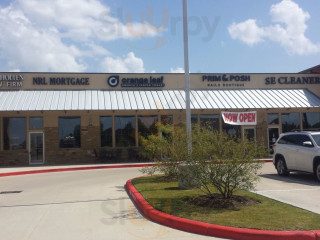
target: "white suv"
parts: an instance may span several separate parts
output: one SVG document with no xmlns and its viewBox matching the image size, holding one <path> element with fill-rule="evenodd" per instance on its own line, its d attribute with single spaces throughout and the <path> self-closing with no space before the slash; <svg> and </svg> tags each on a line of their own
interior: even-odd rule
<svg viewBox="0 0 320 240">
<path fill-rule="evenodd" d="M 313 173 L 320 183 L 320 132 L 302 131 L 300 132 L 290 132 L 282 134 L 280 136 L 276 142 L 273 146 L 274 153 L 273 156 L 273 163 L 279 175 L 284 176 L 288 175 L 292 171 L 299 171 Z"/>
</svg>

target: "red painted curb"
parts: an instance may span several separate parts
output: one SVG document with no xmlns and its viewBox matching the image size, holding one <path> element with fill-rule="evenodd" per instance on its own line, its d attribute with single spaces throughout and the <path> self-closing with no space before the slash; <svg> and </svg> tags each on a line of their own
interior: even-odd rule
<svg viewBox="0 0 320 240">
<path fill-rule="evenodd" d="M 273 160 L 271 159 L 266 159 L 262 160 L 261 161 L 269 163 L 267 162 L 273 162 Z"/>
<path fill-rule="evenodd" d="M 155 165 L 152 163 L 148 163 L 150 164 L 139 164 L 131 165 L 133 164 L 118 165 L 108 166 L 84 167 L 66 168 L 48 169 L 36 170 L 26 171 L 12 172 L 4 173 L 0 173 L 0 177 L 15 176 L 20 175 L 37 174 L 42 173 L 61 172 L 72 171 L 91 170 L 103 169 L 122 168 L 126 168 L 143 167 L 147 167 Z M 263 159 L 259 161 L 268 162 L 272 162 L 272 159 Z"/>
<path fill-rule="evenodd" d="M 153 208 L 143 197 L 132 184 L 132 178 L 126 182 L 125 186 L 129 195 L 143 215 L 147 218 L 158 223 L 177 229 L 189 232 L 210 236 L 232 239 L 239 240 L 310 240 L 318 240 L 320 236 L 320 230 L 310 231 L 271 231 L 263 230 L 247 229 L 237 228 L 205 223 L 173 216 L 159 211 Z"/>
<path fill-rule="evenodd" d="M 121 168 L 125 168 L 144 167 L 152 166 L 155 165 L 151 163 L 149 164 L 133 164 L 135 165 L 128 164 L 122 165 L 102 166 L 83 167 L 67 168 L 48 169 L 36 170 L 26 171 L 12 172 L 4 173 L 0 173 L 0 177 L 15 176 L 20 175 L 37 174 L 42 173 L 61 172 L 73 171 L 90 170 L 104 169 Z"/>
</svg>

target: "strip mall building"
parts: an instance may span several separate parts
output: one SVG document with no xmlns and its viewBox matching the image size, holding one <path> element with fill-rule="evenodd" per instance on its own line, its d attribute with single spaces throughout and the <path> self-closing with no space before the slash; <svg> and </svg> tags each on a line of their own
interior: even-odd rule
<svg viewBox="0 0 320 240">
<path fill-rule="evenodd" d="M 154 123 L 158 121 L 176 124 L 185 123 L 185 86 L 184 74 L 110 74 L 70 73 L 0 73 L 0 166 L 44 164 L 44 165 L 93 163 L 113 161 L 138 161 L 139 135 L 146 136 L 154 131 Z M 192 122 L 209 124 L 215 129 L 239 136 L 262 140 L 270 147 L 281 133 L 295 129 L 320 128 L 320 65 L 297 74 L 190 74 Z"/>
</svg>

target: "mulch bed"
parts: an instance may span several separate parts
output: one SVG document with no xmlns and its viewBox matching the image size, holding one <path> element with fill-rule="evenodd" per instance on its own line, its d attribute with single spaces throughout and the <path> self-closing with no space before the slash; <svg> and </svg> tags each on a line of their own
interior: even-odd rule
<svg viewBox="0 0 320 240">
<path fill-rule="evenodd" d="M 211 197 L 207 195 L 203 195 L 195 197 L 190 197 L 183 199 L 187 202 L 198 206 L 211 208 L 216 209 L 230 209 L 244 206 L 248 206 L 256 204 L 260 202 L 253 199 L 241 196 L 239 196 L 235 195 L 228 199 L 224 199 L 221 195 L 217 194 L 215 194 Z"/>
</svg>

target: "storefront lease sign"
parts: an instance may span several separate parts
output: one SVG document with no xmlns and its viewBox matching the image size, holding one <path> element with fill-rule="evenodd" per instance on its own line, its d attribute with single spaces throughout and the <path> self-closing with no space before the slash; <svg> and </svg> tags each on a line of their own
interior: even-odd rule
<svg viewBox="0 0 320 240">
<path fill-rule="evenodd" d="M 224 123 L 232 125 L 256 125 L 257 123 L 257 112 L 255 111 L 251 112 L 222 112 L 222 116 Z"/>
</svg>

